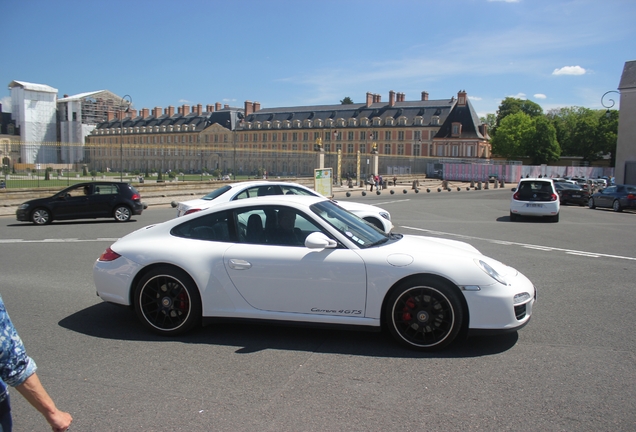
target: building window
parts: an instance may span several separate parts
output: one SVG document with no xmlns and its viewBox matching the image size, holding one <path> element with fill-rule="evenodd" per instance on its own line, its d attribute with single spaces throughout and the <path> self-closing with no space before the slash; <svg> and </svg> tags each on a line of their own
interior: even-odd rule
<svg viewBox="0 0 636 432">
<path fill-rule="evenodd" d="M 403 131 L 398 131 L 398 140 L 400 141 L 404 141 L 405 137 L 405 132 Z"/>
<path fill-rule="evenodd" d="M 349 141 L 353 141 L 354 139 L 354 133 L 353 131 L 349 131 L 347 135 Z"/>
<path fill-rule="evenodd" d="M 347 147 L 347 153 L 352 154 L 354 153 L 354 145 L 352 144 L 348 144 Z"/>
<path fill-rule="evenodd" d="M 367 131 L 361 131 L 360 134 L 360 139 L 362 140 L 366 140 L 367 133 L 365 132 Z"/>
<path fill-rule="evenodd" d="M 414 131 L 414 140 L 416 140 L 418 141 L 422 139 L 422 131 L 421 131 L 417 130 L 419 131 Z"/>
<path fill-rule="evenodd" d="M 398 144 L 397 149 L 397 154 L 400 155 L 404 155 L 404 144 Z"/>
<path fill-rule="evenodd" d="M 457 145 L 453 145 L 452 148 L 452 157 L 458 157 L 459 155 L 459 146 Z"/>
<path fill-rule="evenodd" d="M 452 136 L 458 137 L 461 133 L 461 123 L 453 123 L 452 126 Z"/>
<path fill-rule="evenodd" d="M 303 132 L 303 141 L 308 141 L 309 137 L 309 133 L 307 132 Z"/>
<path fill-rule="evenodd" d="M 390 141 L 392 139 L 391 136 L 391 131 L 385 131 L 385 140 Z"/>
<path fill-rule="evenodd" d="M 288 135 L 287 133 L 282 133 L 282 141 L 287 141 Z"/>
<path fill-rule="evenodd" d="M 472 157 L 474 156 L 473 151 L 474 147 L 471 145 L 466 147 L 466 156 L 468 157 Z"/>
<path fill-rule="evenodd" d="M 384 145 L 384 154 L 389 155 L 391 154 L 391 144 L 388 144 L 388 143 Z"/>
<path fill-rule="evenodd" d="M 272 140 L 273 142 L 277 142 L 278 140 L 278 134 L 276 133 L 272 133 Z"/>
<path fill-rule="evenodd" d="M 256 142 L 258 141 L 258 133 L 254 133 L 253 136 L 253 141 Z"/>
<path fill-rule="evenodd" d="M 416 156 L 420 156 L 421 154 L 421 145 L 419 144 L 414 144 L 413 147 L 413 155 Z"/>
<path fill-rule="evenodd" d="M 437 148 L 437 156 L 442 157 L 444 156 L 444 146 L 442 145 L 438 145 Z"/>
</svg>

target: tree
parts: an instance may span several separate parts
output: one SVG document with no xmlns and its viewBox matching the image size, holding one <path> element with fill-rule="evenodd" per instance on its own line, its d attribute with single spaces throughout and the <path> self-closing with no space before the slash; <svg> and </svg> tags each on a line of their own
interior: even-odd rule
<svg viewBox="0 0 636 432">
<path fill-rule="evenodd" d="M 351 104 L 355 103 L 353 101 L 350 97 L 345 97 L 344 99 L 339 102 L 343 105 Z"/>
<path fill-rule="evenodd" d="M 603 156 L 605 148 L 604 142 L 600 138 L 601 135 L 599 125 L 599 113 L 588 109 L 585 114 L 577 119 L 576 123 L 572 132 L 572 141 L 575 148 L 575 155 L 582 157 L 584 161 L 591 162 L 599 159 Z"/>
<path fill-rule="evenodd" d="M 563 156 L 578 156 L 578 148 L 575 141 L 572 140 L 572 134 L 579 119 L 580 118 L 588 114 L 591 110 L 581 107 L 565 107 L 551 110 L 545 115 L 555 128 L 557 140 L 561 148 Z"/>
<path fill-rule="evenodd" d="M 556 129 L 545 116 L 532 118 L 534 132 L 525 143 L 526 155 L 530 158 L 533 165 L 546 164 L 560 159 L 561 149 L 556 137 Z"/>
<path fill-rule="evenodd" d="M 543 114 L 543 109 L 537 104 L 529 100 L 519 99 L 520 98 L 507 97 L 500 103 L 496 116 L 496 123 L 493 129 L 493 135 L 496 135 L 496 129 L 500 126 L 503 119 L 508 116 L 515 113 L 522 112 L 531 117 L 536 117 Z"/>
<path fill-rule="evenodd" d="M 488 129 L 489 135 L 494 136 L 493 132 L 496 128 L 496 115 L 491 113 L 487 113 L 486 117 L 481 117 L 480 119 L 481 123 L 487 125 Z"/>
<path fill-rule="evenodd" d="M 526 113 L 520 111 L 506 116 L 501 122 L 500 126 L 498 127 L 497 132 L 491 141 L 493 153 L 509 159 L 520 158 L 525 156 L 527 147 L 526 143 L 531 142 L 535 130 L 532 118 Z"/>
<path fill-rule="evenodd" d="M 615 166 L 615 162 L 618 133 L 618 125 L 619 111 L 615 110 L 611 110 L 606 113 L 601 110 L 599 120 L 599 133 L 598 138 L 600 142 L 603 153 L 610 155 L 611 162 L 611 166 Z"/>
</svg>

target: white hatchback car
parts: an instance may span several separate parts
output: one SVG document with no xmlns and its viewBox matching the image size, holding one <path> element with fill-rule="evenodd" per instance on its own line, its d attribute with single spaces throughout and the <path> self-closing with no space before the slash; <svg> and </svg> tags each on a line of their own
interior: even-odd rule
<svg viewBox="0 0 636 432">
<path fill-rule="evenodd" d="M 559 197 L 552 180 L 548 178 L 522 178 L 519 182 L 517 187 L 512 189 L 513 193 L 510 204 L 510 221 L 516 221 L 519 216 L 540 217 L 547 217 L 553 222 L 559 222 L 560 202 Z"/>
<path fill-rule="evenodd" d="M 275 195 L 298 195 L 323 196 L 313 190 L 296 183 L 275 181 L 253 181 L 229 184 L 221 187 L 198 199 L 177 203 L 177 217 L 200 211 L 222 203 L 248 198 Z M 393 226 L 390 213 L 380 207 L 348 201 L 341 201 L 336 203 L 346 210 L 351 212 L 387 233 L 391 232 Z"/>
</svg>

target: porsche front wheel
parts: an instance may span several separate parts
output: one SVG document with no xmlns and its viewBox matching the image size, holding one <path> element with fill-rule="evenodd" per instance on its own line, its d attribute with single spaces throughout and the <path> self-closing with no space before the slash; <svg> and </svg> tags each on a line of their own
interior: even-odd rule
<svg viewBox="0 0 636 432">
<path fill-rule="evenodd" d="M 394 290 L 386 304 L 385 314 L 386 322 L 393 337 L 402 344 L 412 348 L 424 351 L 435 351 L 448 345 L 456 338 L 461 329 L 463 318 L 463 312 L 460 299 L 452 286 L 443 281 L 426 278 L 421 278 L 398 287 Z"/>
<path fill-rule="evenodd" d="M 201 302 L 198 290 L 190 277 L 184 272 L 178 269 L 170 268 L 157 268 L 146 274 L 138 283 L 135 291 L 134 304 L 137 315 L 144 325 L 156 333 L 163 335 L 175 335 L 183 333 L 190 329 L 201 320 Z"/>
</svg>

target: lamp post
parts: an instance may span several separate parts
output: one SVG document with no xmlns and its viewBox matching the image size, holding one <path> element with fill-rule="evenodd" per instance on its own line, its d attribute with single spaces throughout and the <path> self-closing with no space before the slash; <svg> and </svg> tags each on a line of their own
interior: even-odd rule
<svg viewBox="0 0 636 432">
<path fill-rule="evenodd" d="M 132 98 L 128 95 L 124 95 L 120 103 L 120 181 L 123 182 L 123 112 L 129 112 L 130 109 L 130 105 L 132 105 Z M 128 102 L 125 111 L 123 109 L 125 102 Z M 130 100 L 126 100 L 127 97 Z"/>
<path fill-rule="evenodd" d="M 610 93 L 614 93 L 621 94 L 617 91 L 606 91 L 601 98 L 601 103 L 603 107 L 607 108 L 606 115 L 608 118 L 610 115 L 610 109 L 615 105 L 615 101 L 613 99 L 609 98 L 608 97 L 608 101 L 612 103 L 607 105 L 606 105 L 604 101 L 605 96 L 609 94 Z"/>
</svg>

